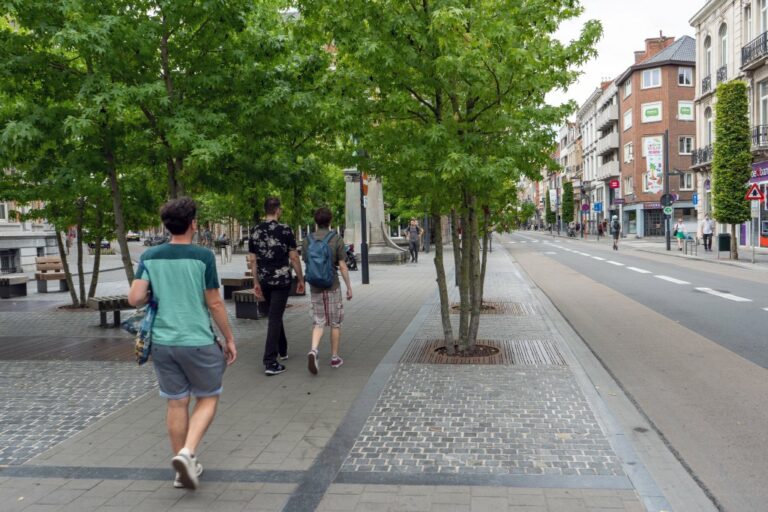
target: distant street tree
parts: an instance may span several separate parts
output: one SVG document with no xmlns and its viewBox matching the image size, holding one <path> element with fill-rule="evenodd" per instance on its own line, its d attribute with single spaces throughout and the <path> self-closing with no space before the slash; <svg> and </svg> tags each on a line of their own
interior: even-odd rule
<svg viewBox="0 0 768 512">
<path fill-rule="evenodd" d="M 570 181 L 564 181 L 563 184 L 562 211 L 561 217 L 563 222 L 567 224 L 571 223 L 574 219 L 574 194 L 573 183 Z"/>
<path fill-rule="evenodd" d="M 751 145 L 748 110 L 748 97 L 746 83 L 735 80 L 718 85 L 716 93 L 717 97 L 715 123 L 716 142 L 714 146 L 712 190 L 714 209 L 714 219 L 721 223 L 731 224 L 731 258 L 738 259 L 738 245 L 736 235 L 736 226 L 749 220 L 751 215 L 749 201 L 744 199 L 751 174 Z"/>
<path fill-rule="evenodd" d="M 552 230 L 557 220 L 556 213 L 552 208 L 550 198 L 549 191 L 548 189 L 545 198 L 545 221 L 548 225 L 549 229 Z"/>
</svg>

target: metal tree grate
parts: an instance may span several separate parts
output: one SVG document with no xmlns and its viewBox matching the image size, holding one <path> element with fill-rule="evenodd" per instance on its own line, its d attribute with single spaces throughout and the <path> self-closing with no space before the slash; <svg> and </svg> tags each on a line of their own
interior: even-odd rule
<svg viewBox="0 0 768 512">
<path fill-rule="evenodd" d="M 431 364 L 473 364 L 496 365 L 539 366 L 568 366 L 555 340 L 478 340 L 476 344 L 489 346 L 498 349 L 498 353 L 489 356 L 479 357 L 465 357 L 449 356 L 436 352 L 445 345 L 443 339 L 414 339 L 399 361 L 402 363 Z"/>
<path fill-rule="evenodd" d="M 480 313 L 482 314 L 493 315 L 528 316 L 533 316 L 541 314 L 540 308 L 533 304 L 517 302 L 493 301 L 484 300 Z M 460 302 L 455 302 L 450 305 L 451 314 L 459 314 Z"/>
</svg>

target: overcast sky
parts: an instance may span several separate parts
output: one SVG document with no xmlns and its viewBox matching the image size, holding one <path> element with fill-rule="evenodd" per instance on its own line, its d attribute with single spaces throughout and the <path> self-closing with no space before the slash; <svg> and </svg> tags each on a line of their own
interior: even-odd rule
<svg viewBox="0 0 768 512">
<path fill-rule="evenodd" d="M 677 38 L 684 35 L 694 36 L 694 29 L 689 24 L 690 18 L 707 2 L 704 0 L 581 0 L 586 12 L 579 18 L 562 25 L 557 37 L 566 42 L 578 36 L 585 20 L 596 19 L 601 21 L 603 28 L 603 36 L 597 46 L 598 56 L 586 65 L 577 83 L 573 84 L 568 91 L 555 91 L 547 97 L 552 104 L 572 99 L 581 105 L 602 80 L 615 78 L 634 62 L 634 51 L 644 49 L 644 39 L 651 37 L 658 37 L 661 30 L 665 36 L 673 36 Z"/>
</svg>

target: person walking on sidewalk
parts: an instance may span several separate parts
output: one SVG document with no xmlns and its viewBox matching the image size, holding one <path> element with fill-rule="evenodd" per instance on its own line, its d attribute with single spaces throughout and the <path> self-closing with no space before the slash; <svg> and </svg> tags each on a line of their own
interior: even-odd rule
<svg viewBox="0 0 768 512">
<path fill-rule="evenodd" d="M 287 359 L 287 340 L 283 323 L 283 317 L 290 291 L 292 278 L 291 267 L 296 273 L 298 282 L 296 292 L 300 294 L 304 294 L 304 280 L 300 262 L 297 252 L 297 245 L 294 233 L 288 225 L 279 223 L 282 212 L 280 200 L 272 196 L 265 201 L 265 220 L 252 230 L 249 240 L 249 250 L 254 256 L 251 260 L 251 268 L 254 279 L 254 294 L 258 300 L 263 300 L 267 309 L 268 322 L 263 361 L 266 375 L 270 376 L 280 374 L 286 370 L 285 366 L 278 362 L 278 356 L 283 360 Z"/>
<path fill-rule="evenodd" d="M 705 251 L 712 251 L 712 240 L 714 232 L 715 226 L 714 220 L 710 219 L 709 214 L 706 214 L 704 219 L 701 224 L 701 230 L 702 236 L 704 243 L 704 247 Z"/>
<path fill-rule="evenodd" d="M 621 226 L 618 220 L 618 216 L 613 214 L 611 224 L 610 231 L 613 238 L 613 250 L 618 250 L 618 243 L 621 231 Z"/>
<path fill-rule="evenodd" d="M 408 241 L 410 254 L 412 263 L 418 263 L 418 254 L 421 244 L 421 239 L 424 231 L 418 224 L 417 219 L 412 218 L 409 225 L 406 229 L 405 233 Z"/>
<path fill-rule="evenodd" d="M 332 220 L 332 212 L 327 208 L 321 207 L 314 212 L 314 219 L 318 229 L 304 239 L 302 247 L 302 257 L 308 267 L 306 274 L 310 286 L 313 326 L 311 348 L 308 354 L 308 369 L 313 374 L 318 374 L 318 366 L 317 362 L 319 345 L 323 335 L 325 326 L 330 326 L 331 346 L 330 367 L 337 368 L 343 364 L 343 360 L 339 355 L 339 350 L 341 334 L 341 327 L 344 315 L 340 283 L 337 270 L 339 270 L 345 283 L 347 301 L 353 298 L 348 268 L 345 261 L 346 255 L 345 244 L 341 236 L 331 231 L 329 227 Z M 317 261 L 310 262 L 310 256 L 324 253 L 324 247 L 317 245 L 323 243 L 328 245 L 328 261 L 323 261 L 321 265 L 329 265 L 328 271 L 333 276 L 330 289 L 315 285 L 311 280 L 310 265 L 317 265 Z"/>
<path fill-rule="evenodd" d="M 683 250 L 683 242 L 686 236 L 685 227 L 684 223 L 682 218 L 679 218 L 677 223 L 674 226 L 673 230 L 673 234 L 677 241 L 678 250 L 681 251 Z"/>
<path fill-rule="evenodd" d="M 137 307 L 147 303 L 151 294 L 158 306 L 152 330 L 151 356 L 160 391 L 160 396 L 167 399 L 167 427 L 173 454 L 172 465 L 176 471 L 173 487 L 196 489 L 203 470 L 195 455 L 199 443 L 214 418 L 222 385 L 224 369 L 236 361 L 237 351 L 224 304 L 219 293 L 219 283 L 213 251 L 191 244 L 196 229 L 196 203 L 188 197 L 168 201 L 160 211 L 162 222 L 172 235 L 170 242 L 148 249 L 142 256 L 128 295 L 129 304 Z M 225 339 L 223 347 L 217 340 L 211 324 L 211 316 Z M 189 406 L 191 394 L 195 396 L 196 402 L 190 417 Z"/>
</svg>

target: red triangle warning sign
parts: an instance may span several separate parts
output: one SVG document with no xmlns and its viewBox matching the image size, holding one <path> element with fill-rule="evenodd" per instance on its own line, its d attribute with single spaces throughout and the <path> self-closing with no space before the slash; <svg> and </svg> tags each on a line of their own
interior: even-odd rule
<svg viewBox="0 0 768 512">
<path fill-rule="evenodd" d="M 764 201 L 765 198 L 757 183 L 752 183 L 750 186 L 745 196 L 745 200 L 760 201 Z"/>
</svg>

